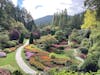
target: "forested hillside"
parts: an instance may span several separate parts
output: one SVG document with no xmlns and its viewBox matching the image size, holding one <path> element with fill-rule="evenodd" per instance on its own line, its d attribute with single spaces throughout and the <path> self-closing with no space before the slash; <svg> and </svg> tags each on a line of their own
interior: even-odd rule
<svg viewBox="0 0 100 75">
<path fill-rule="evenodd" d="M 32 31 L 37 28 L 32 17 L 27 11 L 26 9 L 22 8 L 20 9 L 19 7 L 15 7 L 10 1 L 6 0 L 0 0 L 0 49 L 2 47 L 3 48 L 10 45 L 8 45 L 9 43 L 10 42 L 15 43 L 11 41 L 14 40 L 18 40 L 18 38 L 19 38 L 21 33 L 26 34 L 31 31 Z M 13 44 L 11 45 L 15 45 L 17 44 Z"/>
</svg>

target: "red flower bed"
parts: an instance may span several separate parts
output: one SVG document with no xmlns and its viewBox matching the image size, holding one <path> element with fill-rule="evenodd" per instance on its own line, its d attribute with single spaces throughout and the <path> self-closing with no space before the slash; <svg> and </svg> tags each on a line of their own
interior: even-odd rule
<svg viewBox="0 0 100 75">
<path fill-rule="evenodd" d="M 40 56 L 39 58 L 44 61 L 46 62 L 50 62 L 51 60 L 52 59 L 48 56 Z"/>
</svg>

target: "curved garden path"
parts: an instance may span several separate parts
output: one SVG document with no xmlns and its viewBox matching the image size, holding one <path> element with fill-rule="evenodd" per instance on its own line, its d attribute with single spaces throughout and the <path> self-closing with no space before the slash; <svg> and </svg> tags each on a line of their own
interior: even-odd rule
<svg viewBox="0 0 100 75">
<path fill-rule="evenodd" d="M 76 59 L 82 62 L 81 63 L 80 65 L 79 63 L 79 67 L 84 63 L 84 59 L 83 59 L 80 57 L 76 55 L 78 53 L 76 49 L 74 49 L 74 54 Z"/>
<path fill-rule="evenodd" d="M 23 49 L 27 44 L 28 46 L 28 42 L 30 41 L 26 41 L 26 43 L 22 46 L 17 49 L 15 59 L 16 57 L 16 61 L 19 66 L 25 73 L 33 75 L 36 75 L 37 72 L 29 67 L 24 61 L 21 55 Z"/>
</svg>

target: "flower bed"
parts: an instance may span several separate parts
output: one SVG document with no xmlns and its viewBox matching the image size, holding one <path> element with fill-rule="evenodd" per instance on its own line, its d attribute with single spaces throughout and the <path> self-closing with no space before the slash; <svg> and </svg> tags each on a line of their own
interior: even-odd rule
<svg viewBox="0 0 100 75">
<path fill-rule="evenodd" d="M 69 60 L 65 55 L 64 56 L 59 54 L 56 54 L 54 52 L 55 58 L 52 58 L 50 57 L 51 56 L 49 52 L 43 51 L 35 47 L 32 47 L 32 45 L 29 45 L 25 47 L 25 53 L 26 53 L 26 55 L 28 58 L 29 59 L 29 62 L 31 65 L 35 66 L 36 68 L 40 70 L 45 70 L 47 68 L 61 67 L 61 66 L 64 67 L 65 64 L 66 64 L 67 61 Z M 29 56 L 29 57 L 28 56 Z"/>
<path fill-rule="evenodd" d="M 45 56 L 43 55 L 47 56 L 50 55 L 48 53 L 40 51 L 41 52 L 39 52 L 35 55 L 40 56 Z"/>
<path fill-rule="evenodd" d="M 26 55 L 26 59 L 28 59 L 34 55 L 34 53 L 30 52 L 26 52 L 25 55 Z"/>
<path fill-rule="evenodd" d="M 33 47 L 32 49 L 30 45 L 28 45 L 24 47 L 25 50 L 29 50 L 33 49 Z"/>
<path fill-rule="evenodd" d="M 56 67 L 56 65 L 51 62 L 45 62 L 43 63 L 46 67 L 47 66 L 51 68 Z"/>
<path fill-rule="evenodd" d="M 8 49 L 11 51 L 12 52 L 16 50 L 16 47 L 12 47 Z"/>
<path fill-rule="evenodd" d="M 43 63 L 46 62 L 51 62 L 53 60 L 48 56 L 44 56 L 46 55 L 42 56 L 38 56 L 38 60 Z"/>
<path fill-rule="evenodd" d="M 35 48 L 31 47 L 31 45 L 28 45 L 24 47 L 25 51 L 26 52 L 30 52 L 37 53 L 41 52 L 41 51 Z"/>
<path fill-rule="evenodd" d="M 34 66 L 38 69 L 40 70 L 44 70 L 46 67 L 41 63 L 37 61 L 36 62 L 34 58 L 30 58 L 29 63 Z"/>
</svg>

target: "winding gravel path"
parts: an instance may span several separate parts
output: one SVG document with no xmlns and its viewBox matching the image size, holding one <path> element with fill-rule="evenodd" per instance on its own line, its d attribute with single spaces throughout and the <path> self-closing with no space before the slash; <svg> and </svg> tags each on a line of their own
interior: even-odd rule
<svg viewBox="0 0 100 75">
<path fill-rule="evenodd" d="M 21 55 L 21 53 L 23 49 L 27 44 L 28 46 L 28 42 L 29 42 L 28 40 L 25 44 L 17 49 L 15 58 L 16 58 L 17 63 L 22 70 L 26 73 L 32 75 L 36 75 L 37 72 L 29 67 L 24 61 Z"/>
<path fill-rule="evenodd" d="M 81 61 L 81 64 L 79 64 L 79 68 L 84 62 L 84 58 L 83 60 L 81 57 L 75 55 L 78 53 L 76 49 L 74 49 L 74 53 L 75 57 L 77 60 Z"/>
</svg>

